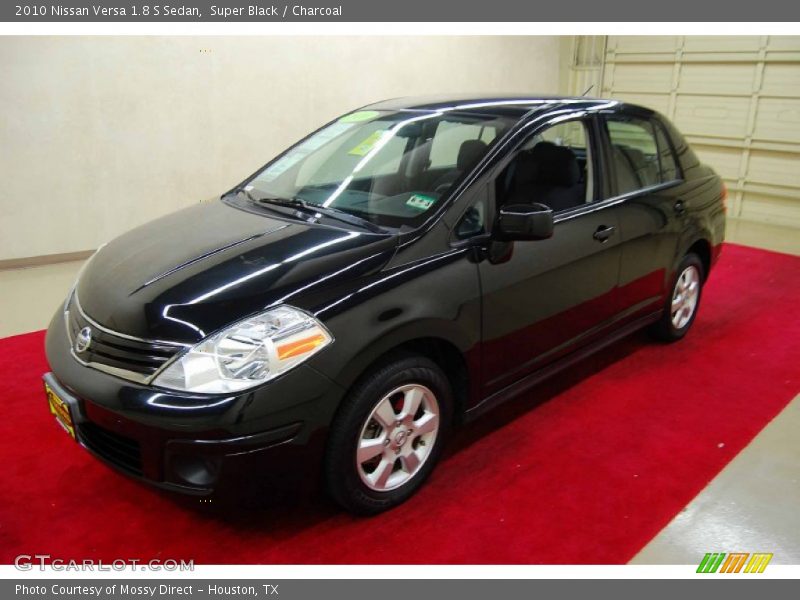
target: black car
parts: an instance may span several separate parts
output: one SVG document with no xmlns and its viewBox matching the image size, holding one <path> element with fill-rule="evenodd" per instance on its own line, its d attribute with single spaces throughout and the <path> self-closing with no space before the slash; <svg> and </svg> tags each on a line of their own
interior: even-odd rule
<svg viewBox="0 0 800 600">
<path fill-rule="evenodd" d="M 51 409 L 63 426 L 88 450 L 123 471 L 168 489 L 200 495 L 255 485 L 267 495 L 291 478 L 323 481 L 333 498 L 351 511 L 374 514 L 403 502 L 419 488 L 437 463 L 448 431 L 627 334 L 647 326 L 663 341 L 679 340 L 693 324 L 703 284 L 719 255 L 724 234 L 726 191 L 719 177 L 701 162 L 669 121 L 651 110 L 611 100 L 512 96 L 390 100 L 365 107 L 327 124 L 292 147 L 216 201 L 195 205 L 133 230 L 102 247 L 88 262 L 49 327 L 45 346 L 52 372 L 43 376 Z"/>
</svg>

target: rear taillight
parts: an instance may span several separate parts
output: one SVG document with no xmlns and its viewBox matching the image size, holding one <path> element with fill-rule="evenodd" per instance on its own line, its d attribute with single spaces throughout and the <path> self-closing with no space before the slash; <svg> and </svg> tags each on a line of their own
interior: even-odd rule
<svg viewBox="0 0 800 600">
<path fill-rule="evenodd" d="M 722 190 L 721 199 L 723 210 L 726 214 L 727 213 L 727 209 L 728 191 L 727 187 L 723 182 L 722 186 Z"/>
</svg>

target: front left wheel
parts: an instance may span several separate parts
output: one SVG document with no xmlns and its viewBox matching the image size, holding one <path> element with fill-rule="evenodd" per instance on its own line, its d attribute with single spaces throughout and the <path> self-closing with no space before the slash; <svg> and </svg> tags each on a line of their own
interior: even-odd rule
<svg viewBox="0 0 800 600">
<path fill-rule="evenodd" d="M 416 356 L 404 356 L 388 362 L 366 375 L 353 389 L 343 404 L 331 428 L 325 460 L 326 485 L 333 498 L 346 509 L 359 514 L 376 514 L 394 507 L 406 500 L 420 488 L 438 461 L 452 416 L 452 398 L 449 382 L 439 367 L 427 358 Z"/>
</svg>

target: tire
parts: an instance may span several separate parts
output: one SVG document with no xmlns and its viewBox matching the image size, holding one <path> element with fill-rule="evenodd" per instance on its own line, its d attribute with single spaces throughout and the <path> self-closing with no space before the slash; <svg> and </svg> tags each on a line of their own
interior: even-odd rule
<svg viewBox="0 0 800 600">
<path fill-rule="evenodd" d="M 401 355 L 369 371 L 354 387 L 340 408 L 331 427 L 325 457 L 324 473 L 327 490 L 335 501 L 350 512 L 362 515 L 373 515 L 395 507 L 411 497 L 424 483 L 438 461 L 452 420 L 453 400 L 448 379 L 439 367 L 427 358 L 414 355 Z"/>
<path fill-rule="evenodd" d="M 689 253 L 682 259 L 677 268 L 675 278 L 666 299 L 661 318 L 651 326 L 650 331 L 655 338 L 665 342 L 674 342 L 683 338 L 691 327 L 696 317 L 699 307 L 706 274 L 702 261 L 695 253 Z"/>
</svg>

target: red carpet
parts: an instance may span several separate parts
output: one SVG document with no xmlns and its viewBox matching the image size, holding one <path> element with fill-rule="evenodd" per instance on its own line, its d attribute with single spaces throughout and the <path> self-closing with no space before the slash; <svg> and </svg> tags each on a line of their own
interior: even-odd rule
<svg viewBox="0 0 800 600">
<path fill-rule="evenodd" d="M 58 558 L 180 558 L 213 563 L 626 563 L 800 391 L 800 258 L 728 245 L 707 287 L 694 329 L 681 344 L 656 345 L 640 334 L 618 344 L 564 376 L 503 407 L 457 434 L 451 450 L 422 493 L 395 511 L 369 520 L 351 518 L 318 499 L 293 507 L 222 511 L 189 505 L 118 475 L 75 445 L 49 415 L 39 378 L 45 368 L 41 332 L 0 340 L 0 370 L 4 384 L 0 450 L 4 463 L 0 475 L 0 562 L 9 563 L 16 554 L 48 553 Z"/>
</svg>

